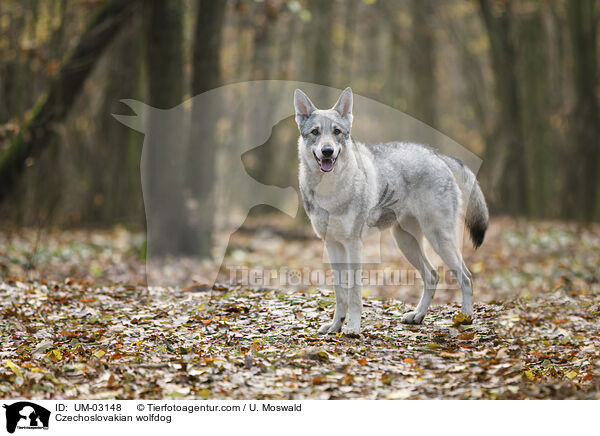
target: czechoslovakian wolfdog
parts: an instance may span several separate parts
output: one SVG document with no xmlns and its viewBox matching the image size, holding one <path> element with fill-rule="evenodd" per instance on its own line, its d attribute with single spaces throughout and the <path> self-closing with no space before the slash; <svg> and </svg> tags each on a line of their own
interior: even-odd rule
<svg viewBox="0 0 600 436">
<path fill-rule="evenodd" d="M 299 180 L 304 206 L 317 235 L 324 240 L 335 277 L 347 277 L 335 284 L 336 305 L 333 321 L 322 326 L 318 332 L 322 334 L 342 332 L 349 335 L 360 334 L 362 302 L 360 280 L 348 280 L 348 277 L 360 277 L 362 240 L 371 234 L 391 226 L 397 244 L 408 260 L 419 271 L 424 283 L 424 292 L 416 310 L 406 313 L 401 321 L 410 324 L 422 323 L 434 295 L 439 276 L 424 254 L 422 246 L 424 236 L 457 278 L 462 291 L 462 313 L 469 318 L 473 316 L 473 296 L 471 274 L 463 261 L 457 242 L 460 222 L 463 216 L 475 248 L 482 244 L 488 223 L 488 211 L 484 197 L 473 173 L 459 160 L 439 153 L 423 145 L 401 142 L 367 145 L 354 141 L 351 136 L 353 95 L 348 87 L 331 110 L 319 110 L 302 91 L 296 89 L 294 97 L 295 116 L 300 132 L 298 144 L 299 162 Z"/>
</svg>

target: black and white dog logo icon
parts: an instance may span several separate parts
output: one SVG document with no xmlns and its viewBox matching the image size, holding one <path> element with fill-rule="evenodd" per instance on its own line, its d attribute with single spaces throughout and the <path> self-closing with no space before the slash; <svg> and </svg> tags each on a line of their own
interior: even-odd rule
<svg viewBox="0 0 600 436">
<path fill-rule="evenodd" d="M 25 401 L 23 401 L 3 406 L 6 410 L 6 428 L 9 433 L 14 433 L 16 428 L 23 429 L 48 429 L 49 421 L 51 412 L 45 408 L 34 403 Z"/>
</svg>

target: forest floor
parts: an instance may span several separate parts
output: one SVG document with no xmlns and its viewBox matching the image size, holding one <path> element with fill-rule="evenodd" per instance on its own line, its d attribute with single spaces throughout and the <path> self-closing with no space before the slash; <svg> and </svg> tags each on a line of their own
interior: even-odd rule
<svg viewBox="0 0 600 436">
<path fill-rule="evenodd" d="M 472 325 L 454 325 L 453 316 L 457 311 L 460 292 L 439 292 L 422 326 L 402 325 L 400 316 L 411 308 L 421 293 L 420 284 L 392 289 L 365 288 L 362 334 L 358 338 L 315 335 L 319 325 L 330 319 L 333 309 L 333 292 L 313 287 L 302 289 L 254 289 L 237 285 L 150 287 L 144 285 L 145 262 L 139 258 L 144 236 L 123 230 L 40 232 L 33 230 L 0 233 L 0 332 L 1 338 L 0 397 L 93 399 L 97 398 L 334 399 L 468 398 L 472 399 L 569 398 L 600 398 L 600 226 L 579 227 L 573 224 L 494 219 L 484 246 L 478 251 L 465 248 L 465 257 L 475 274 L 475 317 Z M 320 242 L 307 236 L 286 240 L 284 236 L 247 231 L 240 235 L 227 255 L 248 266 L 261 264 L 268 255 L 273 265 L 297 262 L 310 265 L 322 265 Z M 397 254 L 389 263 L 403 269 L 405 261 Z"/>
</svg>

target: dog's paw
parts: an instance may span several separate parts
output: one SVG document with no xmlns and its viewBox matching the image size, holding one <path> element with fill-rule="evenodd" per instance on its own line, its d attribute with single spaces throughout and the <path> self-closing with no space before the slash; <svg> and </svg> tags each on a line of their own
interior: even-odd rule
<svg viewBox="0 0 600 436">
<path fill-rule="evenodd" d="M 417 311 L 413 311 L 405 314 L 402 318 L 402 323 L 407 324 L 420 324 L 422 323 L 425 316 L 425 314 L 423 313 L 418 313 Z"/>
<path fill-rule="evenodd" d="M 340 332 L 342 326 L 342 322 L 340 321 L 336 322 L 334 321 L 333 323 L 329 323 L 322 325 L 320 329 L 318 330 L 318 334 L 324 335 L 333 333 L 337 333 Z"/>
<path fill-rule="evenodd" d="M 342 334 L 346 336 L 353 337 L 359 337 L 360 335 L 360 326 L 356 327 L 357 326 L 352 327 L 347 325 L 342 329 Z"/>
<path fill-rule="evenodd" d="M 463 305 L 461 308 L 461 312 L 465 317 L 469 318 L 473 318 L 473 309 L 471 304 L 471 306 L 467 305 Z"/>
</svg>

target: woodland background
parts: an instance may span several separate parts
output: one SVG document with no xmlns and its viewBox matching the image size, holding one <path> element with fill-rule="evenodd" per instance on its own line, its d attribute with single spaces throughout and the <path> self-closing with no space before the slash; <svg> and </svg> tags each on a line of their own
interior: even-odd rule
<svg viewBox="0 0 600 436">
<path fill-rule="evenodd" d="M 122 223 L 142 229 L 145 223 L 139 176 L 142 136 L 117 122 L 110 114 L 128 112 L 118 100 L 131 97 L 160 108 L 169 108 L 208 89 L 235 82 L 264 79 L 300 80 L 341 88 L 351 86 L 354 92 L 397 108 L 439 130 L 484 159 L 479 178 L 493 214 L 591 221 L 600 218 L 600 139 L 598 57 L 598 2 L 592 0 L 570 1 L 486 0 L 412 1 L 368 0 L 324 1 L 272 0 L 190 1 L 5 0 L 0 7 L 0 178 L 3 221 L 19 225 L 106 226 Z M 291 146 L 278 148 L 278 153 L 288 153 L 286 171 L 268 161 L 278 154 L 268 153 L 246 166 L 261 181 L 292 185 L 296 176 L 295 130 L 280 139 Z M 105 20 L 111 31 L 96 36 L 89 31 L 94 19 Z M 75 65 L 83 58 L 90 66 L 80 74 L 69 76 L 69 59 Z M 202 197 L 211 186 L 208 176 L 192 194 Z M 196 152 L 192 143 L 181 145 L 189 153 Z"/>
<path fill-rule="evenodd" d="M 598 36 L 599 2 L 594 0 L 332 0 L 1 0 L 0 5 L 0 375 L 1 398 L 204 398 L 239 399 L 367 398 L 371 399 L 438 398 L 600 398 L 600 180 Z M 317 288 L 254 289 L 234 283 L 211 284 L 196 279 L 178 287 L 147 286 L 147 231 L 140 173 L 144 135 L 116 121 L 111 114 L 131 114 L 120 99 L 135 99 L 164 110 L 221 85 L 264 79 L 293 80 L 346 88 L 413 116 L 475 153 L 484 161 L 478 175 L 492 215 L 485 242 L 477 252 L 465 244 L 464 258 L 474 275 L 475 317 L 472 326 L 452 322 L 461 295 L 457 289 L 439 290 L 423 326 L 405 326 L 399 320 L 419 300 L 420 282 L 391 287 L 365 286 L 362 337 L 316 336 L 317 327 L 333 315 L 333 291 Z M 323 269 L 323 244 L 314 235 L 303 212 L 294 220 L 259 205 L 227 243 L 226 261 L 251 268 Z M 208 257 L 211 239 L 224 237 L 214 218 L 213 181 L 223 149 L 195 144 L 191 141 L 176 142 L 181 187 L 164 205 L 177 217 L 190 199 L 198 202 L 199 239 L 175 240 L 168 225 L 155 229 L 169 244 L 163 254 L 186 254 L 190 247 Z M 246 171 L 258 181 L 282 187 L 297 185 L 296 129 L 292 117 L 276 128 L 266 145 L 243 155 Z M 365 245 L 365 252 L 389 252 L 383 267 L 414 272 L 389 239 L 385 245 Z M 194 277 L 221 267 L 215 261 L 187 262 L 184 255 L 168 271 Z M 165 152 L 148 157 L 149 173 L 175 158 Z M 317 107 L 334 103 L 314 96 Z M 184 164 L 202 161 L 200 168 Z"/>
</svg>

